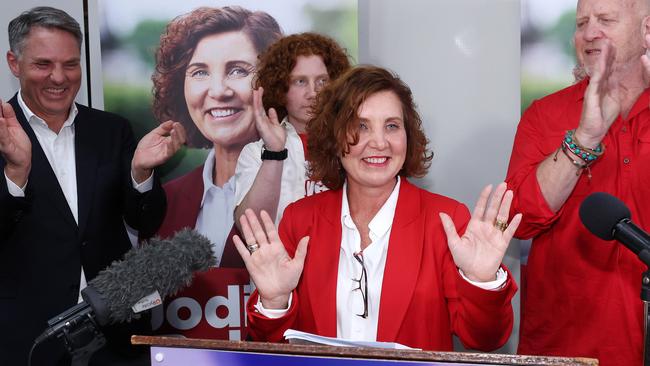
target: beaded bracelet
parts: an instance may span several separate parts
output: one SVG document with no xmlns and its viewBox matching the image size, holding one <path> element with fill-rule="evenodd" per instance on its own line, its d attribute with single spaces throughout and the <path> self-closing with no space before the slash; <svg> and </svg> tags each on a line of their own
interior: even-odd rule
<svg viewBox="0 0 650 366">
<path fill-rule="evenodd" d="M 585 147 L 580 143 L 575 135 L 575 130 L 567 130 L 563 142 L 563 143 L 571 152 L 581 159 L 587 164 L 590 165 L 603 154 L 605 149 L 601 142 L 597 147 L 593 149 Z"/>
<path fill-rule="evenodd" d="M 569 153 L 566 144 L 563 143 L 561 147 L 556 150 L 553 160 L 557 162 L 557 156 L 560 150 L 562 151 L 567 158 L 571 161 L 573 165 L 577 167 L 576 176 L 579 176 L 583 170 L 586 170 L 588 179 L 591 179 L 592 175 L 591 174 L 590 167 L 591 163 L 586 163 L 575 160 Z"/>
<path fill-rule="evenodd" d="M 588 178 L 591 179 L 592 175 L 591 176 L 590 166 L 604 153 L 605 149 L 604 145 L 601 142 L 595 149 L 588 148 L 582 145 L 577 139 L 575 135 L 575 130 L 568 130 L 565 135 L 560 148 L 555 153 L 553 160 L 557 162 L 557 156 L 560 150 L 561 150 L 567 158 L 571 161 L 573 165 L 577 167 L 576 176 L 579 176 L 583 170 L 587 171 Z M 569 153 L 569 151 L 582 161 L 575 160 Z"/>
</svg>

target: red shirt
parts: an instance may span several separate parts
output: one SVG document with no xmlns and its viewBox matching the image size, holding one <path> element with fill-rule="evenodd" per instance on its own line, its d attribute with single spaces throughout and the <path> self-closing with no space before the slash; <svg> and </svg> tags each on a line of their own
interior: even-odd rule
<svg viewBox="0 0 650 366">
<path fill-rule="evenodd" d="M 306 161 L 308 159 L 308 155 L 307 142 L 308 138 L 306 133 L 300 133 L 298 134 L 301 140 L 303 146 L 303 150 L 305 158 Z"/>
<path fill-rule="evenodd" d="M 638 99 L 625 120 L 619 116 L 610 128 L 603 141 L 607 151 L 591 166 L 592 180 L 583 172 L 573 192 L 560 210 L 555 213 L 549 208 L 540 190 L 536 176 L 536 169 L 540 163 L 559 148 L 565 131 L 577 127 L 581 116 L 583 96 L 588 82 L 586 80 L 534 102 L 525 112 L 518 127 L 506 181 L 514 192 L 513 211 L 523 213 L 523 220 L 515 236 L 524 239 L 534 238 L 527 266 L 527 282 L 522 284 L 522 312 L 519 349 L 520 354 L 596 357 L 602 365 L 641 365 L 643 345 L 643 307 L 640 298 L 641 273 L 647 268 L 632 252 L 617 242 L 600 240 L 583 226 L 578 215 L 579 206 L 588 194 L 598 191 L 607 192 L 621 199 L 630 208 L 634 222 L 641 227 L 650 230 L 650 111 L 648 107 L 650 90 L 646 90 Z M 560 153 L 557 159 L 567 159 Z"/>
</svg>

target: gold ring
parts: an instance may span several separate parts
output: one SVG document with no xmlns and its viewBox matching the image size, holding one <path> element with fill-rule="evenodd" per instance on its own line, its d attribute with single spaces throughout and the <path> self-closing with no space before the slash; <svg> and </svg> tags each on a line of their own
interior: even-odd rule
<svg viewBox="0 0 650 366">
<path fill-rule="evenodd" d="M 494 223 L 494 226 L 499 230 L 503 232 L 507 229 L 508 225 L 508 223 L 507 222 L 496 219 Z"/>
<path fill-rule="evenodd" d="M 260 245 L 257 243 L 253 243 L 251 244 L 247 244 L 247 248 L 251 254 L 260 248 Z"/>
</svg>

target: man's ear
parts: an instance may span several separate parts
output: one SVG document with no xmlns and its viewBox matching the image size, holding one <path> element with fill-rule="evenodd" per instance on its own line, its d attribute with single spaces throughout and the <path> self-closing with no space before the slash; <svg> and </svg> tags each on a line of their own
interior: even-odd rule
<svg viewBox="0 0 650 366">
<path fill-rule="evenodd" d="M 20 73 L 20 68 L 18 60 L 18 56 L 13 53 L 12 51 L 8 51 L 6 55 L 8 65 L 12 73 L 15 77 L 19 77 Z"/>
</svg>

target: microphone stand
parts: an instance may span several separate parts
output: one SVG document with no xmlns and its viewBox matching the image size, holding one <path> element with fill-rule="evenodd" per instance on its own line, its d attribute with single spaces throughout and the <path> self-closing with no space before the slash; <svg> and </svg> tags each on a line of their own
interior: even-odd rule
<svg viewBox="0 0 650 366">
<path fill-rule="evenodd" d="M 71 366 L 87 366 L 93 354 L 105 345 L 106 340 L 97 323 L 91 318 L 89 322 L 85 322 L 79 327 L 75 329 L 64 329 L 63 334 L 64 342 L 68 351 L 72 357 Z"/>
<path fill-rule="evenodd" d="M 48 337 L 54 335 L 58 338 L 62 338 L 65 346 L 71 357 L 71 366 L 87 366 L 93 354 L 106 344 L 106 339 L 100 329 L 96 316 L 89 305 L 82 302 L 65 312 L 53 318 L 48 321 L 48 329 L 40 336 L 36 339 L 35 344 L 39 344 Z"/>
<path fill-rule="evenodd" d="M 650 327 L 650 315 L 649 311 L 650 295 L 650 251 L 644 249 L 638 253 L 638 257 L 649 267 L 642 275 L 641 293 L 640 295 L 644 305 L 644 341 L 643 354 L 644 366 L 650 366 L 650 338 L 648 334 Z"/>
</svg>

